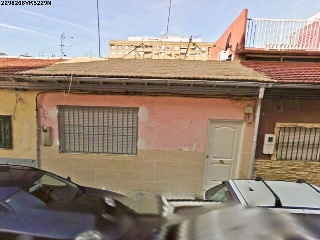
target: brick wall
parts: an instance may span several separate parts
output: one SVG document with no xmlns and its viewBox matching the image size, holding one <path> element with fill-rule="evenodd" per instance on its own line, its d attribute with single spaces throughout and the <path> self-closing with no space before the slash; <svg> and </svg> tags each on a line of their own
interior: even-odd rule
<svg viewBox="0 0 320 240">
<path fill-rule="evenodd" d="M 202 190 L 202 185 L 205 153 L 199 152 L 176 150 L 139 150 L 138 155 L 133 156 L 129 155 L 86 154 L 64 154 L 59 152 L 57 147 L 51 148 L 42 147 L 41 166 L 44 169 L 55 173 L 63 177 L 69 176 L 75 182 L 87 186 L 102 188 L 127 194 L 133 192 L 170 193 L 174 194 L 179 193 L 188 193 L 201 194 Z"/>
</svg>

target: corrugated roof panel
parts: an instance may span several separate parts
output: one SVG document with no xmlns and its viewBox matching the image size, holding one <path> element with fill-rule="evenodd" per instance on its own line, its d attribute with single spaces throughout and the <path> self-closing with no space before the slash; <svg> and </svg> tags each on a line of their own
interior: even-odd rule
<svg viewBox="0 0 320 240">
<path fill-rule="evenodd" d="M 238 62 L 234 61 L 235 62 L 224 61 L 220 62 L 216 61 L 195 61 L 173 60 L 166 60 L 134 59 L 130 60 L 120 59 L 108 59 L 103 61 L 84 62 L 72 63 L 65 63 L 53 65 L 45 68 L 22 72 L 22 74 L 32 76 L 65 76 L 69 75 L 84 77 L 101 77 L 134 78 L 167 79 L 198 79 L 215 80 L 238 81 L 269 82 L 274 82 L 270 78 L 250 68 L 243 66 Z"/>
</svg>

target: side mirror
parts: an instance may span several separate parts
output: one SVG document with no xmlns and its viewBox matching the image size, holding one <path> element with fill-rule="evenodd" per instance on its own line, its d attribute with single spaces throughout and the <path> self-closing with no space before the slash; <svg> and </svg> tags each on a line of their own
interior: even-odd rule
<svg viewBox="0 0 320 240">
<path fill-rule="evenodd" d="M 66 180 L 71 181 L 71 178 L 68 176 L 66 179 Z"/>
</svg>

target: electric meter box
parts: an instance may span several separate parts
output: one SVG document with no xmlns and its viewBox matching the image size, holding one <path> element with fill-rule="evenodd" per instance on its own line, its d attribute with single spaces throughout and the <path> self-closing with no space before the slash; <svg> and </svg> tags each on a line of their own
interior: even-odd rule
<svg viewBox="0 0 320 240">
<path fill-rule="evenodd" d="M 273 134 L 265 134 L 264 140 L 263 151 L 264 154 L 273 154 L 275 145 L 275 135 Z"/>
<path fill-rule="evenodd" d="M 43 131 L 41 131 L 41 135 L 42 145 L 45 146 L 50 146 L 52 145 L 51 134 L 51 127 L 43 126 L 41 130 Z"/>
</svg>

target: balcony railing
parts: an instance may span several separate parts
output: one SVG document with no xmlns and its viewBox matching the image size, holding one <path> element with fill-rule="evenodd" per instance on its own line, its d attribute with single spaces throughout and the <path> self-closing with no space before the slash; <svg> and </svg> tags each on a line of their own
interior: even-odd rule
<svg viewBox="0 0 320 240">
<path fill-rule="evenodd" d="M 245 43 L 245 48 L 258 48 L 280 50 L 297 50 L 320 51 L 320 20 L 292 20 L 270 19 L 261 19 L 256 18 L 252 19 L 247 19 L 247 27 Z"/>
</svg>

